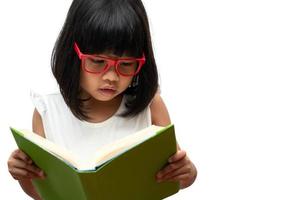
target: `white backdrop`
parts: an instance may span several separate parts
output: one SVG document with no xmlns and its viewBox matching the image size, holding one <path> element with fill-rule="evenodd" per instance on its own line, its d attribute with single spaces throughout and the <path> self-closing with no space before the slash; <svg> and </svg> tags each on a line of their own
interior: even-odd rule
<svg viewBox="0 0 300 200">
<path fill-rule="evenodd" d="M 283 0 L 222 1 L 218 0 L 203 1 L 191 0 L 143 0 L 149 15 L 155 53 L 160 73 L 162 95 L 169 109 L 173 123 L 175 123 L 179 143 L 187 152 L 198 168 L 198 178 L 194 184 L 169 199 L 176 200 L 189 199 L 215 200 L 228 199 L 233 200 L 300 199 L 300 134 L 300 57 L 300 6 L 297 1 Z M 24 200 L 29 199 L 7 172 L 7 158 L 16 145 L 7 127 L 12 126 L 31 128 L 31 119 L 33 108 L 29 96 L 30 87 L 45 92 L 57 87 L 50 72 L 50 57 L 53 46 L 71 2 L 57 0 L 45 1 L 31 0 L 27 1 L 18 0 L 0 2 L 0 55 L 1 61 L 0 84 L 1 97 L 0 110 L 0 199 Z"/>
</svg>

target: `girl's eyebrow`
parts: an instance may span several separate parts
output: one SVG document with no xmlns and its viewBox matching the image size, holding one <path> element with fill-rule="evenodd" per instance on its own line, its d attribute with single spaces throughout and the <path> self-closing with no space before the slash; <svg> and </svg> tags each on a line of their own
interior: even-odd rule
<svg viewBox="0 0 300 200">
<path fill-rule="evenodd" d="M 101 57 L 115 59 L 129 59 L 134 58 L 136 57 L 127 56 L 126 54 L 121 56 L 117 56 L 113 54 L 109 54 L 108 52 L 108 54 L 102 53 L 98 54 L 91 54 L 96 57 Z"/>
</svg>

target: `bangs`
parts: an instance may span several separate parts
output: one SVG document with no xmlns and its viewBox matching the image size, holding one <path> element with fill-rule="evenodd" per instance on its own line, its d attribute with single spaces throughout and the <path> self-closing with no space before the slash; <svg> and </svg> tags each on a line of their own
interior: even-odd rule
<svg viewBox="0 0 300 200">
<path fill-rule="evenodd" d="M 121 56 L 126 53 L 128 56 L 137 57 L 142 56 L 145 42 L 144 34 L 146 36 L 142 23 L 132 7 L 129 4 L 115 3 L 116 2 L 112 0 L 104 5 L 95 5 L 95 3 L 89 7 L 87 12 L 85 12 L 80 20 L 80 24 L 82 24 L 75 35 L 75 39 L 83 53 L 96 54 L 102 53 L 105 51 L 110 51 L 117 56 Z M 89 15 L 85 13 L 93 13 L 93 15 Z M 91 9 L 96 9 L 93 11 L 89 10 Z"/>
</svg>

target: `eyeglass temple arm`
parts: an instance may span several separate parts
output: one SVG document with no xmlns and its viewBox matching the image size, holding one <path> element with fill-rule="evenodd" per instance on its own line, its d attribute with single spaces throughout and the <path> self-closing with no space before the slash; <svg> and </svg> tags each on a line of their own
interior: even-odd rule
<svg viewBox="0 0 300 200">
<path fill-rule="evenodd" d="M 74 48 L 79 58 L 82 59 L 82 54 L 76 42 L 74 44 Z"/>
</svg>

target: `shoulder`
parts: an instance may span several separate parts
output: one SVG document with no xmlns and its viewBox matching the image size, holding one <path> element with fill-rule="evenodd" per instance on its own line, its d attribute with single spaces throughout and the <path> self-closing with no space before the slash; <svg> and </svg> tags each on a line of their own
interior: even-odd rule
<svg viewBox="0 0 300 200">
<path fill-rule="evenodd" d="M 170 124 L 171 122 L 169 114 L 166 106 L 162 98 L 159 93 L 156 93 L 150 105 L 151 114 L 152 124 L 160 126 L 165 126 Z"/>
<path fill-rule="evenodd" d="M 42 94 L 37 92 L 31 91 L 30 96 L 31 96 L 31 100 L 33 104 L 39 113 L 39 114 L 43 115 L 44 111 L 45 112 L 54 105 L 58 105 L 63 103 L 63 99 L 60 93 L 59 92 Z"/>
<path fill-rule="evenodd" d="M 44 100 L 53 99 L 57 99 L 62 98 L 62 96 L 60 92 L 44 93 L 38 93 L 34 91 L 32 91 L 31 90 L 30 95 L 33 100 L 37 99 L 40 100 L 40 99 Z"/>
</svg>

